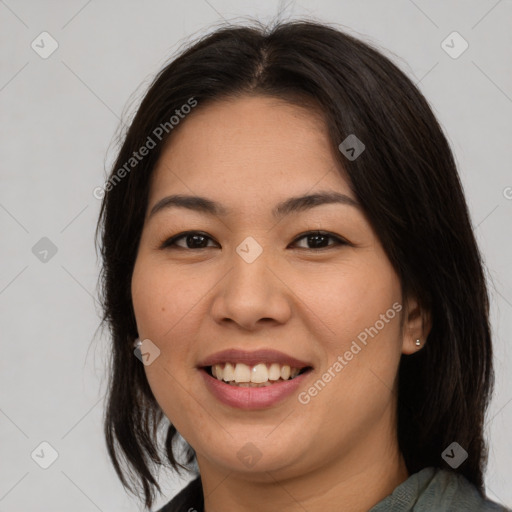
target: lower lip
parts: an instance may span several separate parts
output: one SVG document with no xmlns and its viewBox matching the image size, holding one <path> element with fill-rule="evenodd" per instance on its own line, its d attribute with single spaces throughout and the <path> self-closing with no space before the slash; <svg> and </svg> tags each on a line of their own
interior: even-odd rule
<svg viewBox="0 0 512 512">
<path fill-rule="evenodd" d="M 200 368 L 200 372 L 209 391 L 221 402 L 229 406 L 237 408 L 250 410 L 267 408 L 280 402 L 297 390 L 312 371 L 310 370 L 290 380 L 278 382 L 269 386 L 261 387 L 240 387 L 228 384 L 213 377 L 204 369 Z"/>
</svg>

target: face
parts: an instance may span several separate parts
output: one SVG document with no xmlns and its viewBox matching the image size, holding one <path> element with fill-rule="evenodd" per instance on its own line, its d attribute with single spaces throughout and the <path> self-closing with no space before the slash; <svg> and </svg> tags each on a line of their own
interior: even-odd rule
<svg viewBox="0 0 512 512">
<path fill-rule="evenodd" d="M 315 112 L 259 95 L 200 106 L 180 124 L 153 173 L 146 217 L 132 279 L 132 296 L 139 336 L 158 356 L 144 367 L 151 389 L 163 412 L 195 450 L 202 474 L 207 468 L 249 474 L 254 479 L 268 470 L 284 476 L 298 475 L 340 460 L 357 464 L 394 435 L 396 376 L 401 354 L 412 352 L 413 339 L 399 325 L 407 306 L 402 300 L 400 282 L 348 184 L 331 148 L 323 121 Z M 203 197 L 219 206 L 215 212 L 190 200 L 187 206 L 161 202 L 165 197 L 175 195 Z M 267 381 L 257 386 L 228 384 L 208 374 L 210 363 L 219 362 L 216 372 L 227 379 Z M 283 204 L 291 198 L 315 194 L 328 194 L 340 200 L 296 201 Z M 286 361 L 302 372 L 292 380 L 267 380 L 287 376 Z M 212 359 L 218 351 L 239 350 Z"/>
</svg>

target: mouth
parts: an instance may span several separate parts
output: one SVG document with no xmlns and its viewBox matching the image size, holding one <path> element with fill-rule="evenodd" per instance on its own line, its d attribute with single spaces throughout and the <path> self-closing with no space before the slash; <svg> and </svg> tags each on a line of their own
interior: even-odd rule
<svg viewBox="0 0 512 512">
<path fill-rule="evenodd" d="M 199 362 L 197 367 L 207 390 L 220 402 L 230 407 L 246 410 L 259 410 L 278 406 L 295 393 L 306 381 L 315 369 L 311 363 L 294 357 L 283 352 L 263 348 L 253 351 L 231 348 L 211 355 Z"/>
<path fill-rule="evenodd" d="M 261 362 L 254 365 L 249 365 L 244 363 L 228 361 L 207 366 L 199 367 L 210 376 L 230 386 L 245 388 L 256 388 L 273 386 L 280 383 L 293 380 L 298 377 L 312 370 L 312 366 L 291 366 L 286 364 Z"/>
</svg>

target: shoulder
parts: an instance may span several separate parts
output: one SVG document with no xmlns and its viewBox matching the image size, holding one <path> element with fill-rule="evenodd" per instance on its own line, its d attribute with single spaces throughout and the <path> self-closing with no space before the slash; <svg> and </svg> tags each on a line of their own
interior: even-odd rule
<svg viewBox="0 0 512 512">
<path fill-rule="evenodd" d="M 477 488 L 463 476 L 455 472 L 433 467 L 428 467 L 412 475 L 395 489 L 392 494 L 371 509 L 371 512 L 432 512 L 511 512 L 510 510 L 482 496 Z"/>
<path fill-rule="evenodd" d="M 202 489 L 201 479 L 199 476 L 194 480 L 192 481 L 182 490 L 167 504 L 156 512 L 204 512 L 203 492 Z"/>
<path fill-rule="evenodd" d="M 432 480 L 432 489 L 442 500 L 442 502 L 450 506 L 450 510 L 458 511 L 497 512 L 507 512 L 510 510 L 495 502 L 488 499 L 481 494 L 477 488 L 462 475 L 453 471 L 437 469 Z"/>
</svg>

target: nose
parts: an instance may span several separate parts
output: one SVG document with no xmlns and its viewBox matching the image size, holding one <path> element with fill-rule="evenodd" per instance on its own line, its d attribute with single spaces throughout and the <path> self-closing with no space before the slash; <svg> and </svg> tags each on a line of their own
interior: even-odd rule
<svg viewBox="0 0 512 512">
<path fill-rule="evenodd" d="M 211 313 L 215 321 L 219 323 L 233 323 L 246 330 L 256 330 L 260 326 L 271 324 L 285 324 L 291 316 L 291 309 L 292 293 L 277 270 L 270 266 L 264 251 L 255 261 L 248 263 L 235 252 L 231 259 L 232 267 L 225 277 L 219 284 L 212 305 Z"/>
</svg>

